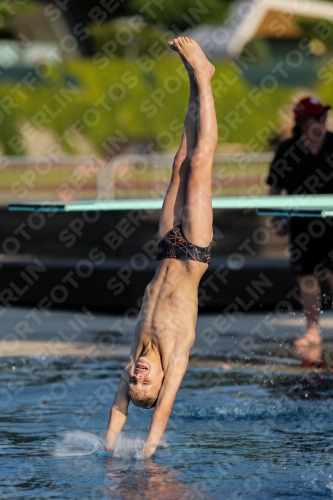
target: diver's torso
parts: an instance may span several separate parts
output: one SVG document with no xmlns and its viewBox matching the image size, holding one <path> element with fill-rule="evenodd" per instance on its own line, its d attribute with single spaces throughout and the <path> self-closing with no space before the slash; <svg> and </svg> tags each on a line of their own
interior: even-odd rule
<svg viewBox="0 0 333 500">
<path fill-rule="evenodd" d="M 173 259 L 166 259 L 158 262 L 155 275 L 153 279 L 146 288 L 144 297 L 136 328 L 137 338 L 143 349 L 150 345 L 156 346 L 160 351 L 164 365 L 168 365 L 169 355 L 182 356 L 189 351 L 194 341 L 198 307 L 198 287 L 201 277 L 207 268 L 207 265 L 192 261 L 181 261 Z"/>
</svg>

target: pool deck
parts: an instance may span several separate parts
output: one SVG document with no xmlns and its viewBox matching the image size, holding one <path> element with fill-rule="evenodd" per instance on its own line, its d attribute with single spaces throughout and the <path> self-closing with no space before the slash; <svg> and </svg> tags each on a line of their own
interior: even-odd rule
<svg viewBox="0 0 333 500">
<path fill-rule="evenodd" d="M 3 311 L 0 326 L 0 357 L 26 356 L 51 357 L 57 356 L 116 359 L 126 359 L 128 356 L 136 318 L 126 316 L 92 312 L 86 309 L 81 311 L 53 310 L 43 312 L 34 308 L 12 307 Z M 197 326 L 196 340 L 191 352 L 191 363 L 217 363 L 224 362 L 226 366 L 244 362 L 261 363 L 286 363 L 290 365 L 300 365 L 299 357 L 293 346 L 293 340 L 301 335 L 304 330 L 304 321 L 300 312 L 278 317 L 272 313 L 253 313 L 235 314 L 231 316 L 215 315 L 199 315 Z M 321 320 L 325 356 L 332 358 L 333 344 L 333 311 L 323 312 Z"/>
</svg>

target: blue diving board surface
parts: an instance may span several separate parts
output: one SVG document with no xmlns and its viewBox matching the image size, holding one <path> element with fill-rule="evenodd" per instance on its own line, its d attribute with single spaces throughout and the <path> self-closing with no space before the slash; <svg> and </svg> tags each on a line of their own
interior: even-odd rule
<svg viewBox="0 0 333 500">
<path fill-rule="evenodd" d="M 213 209 L 236 210 L 250 210 L 255 209 L 259 215 L 283 216 L 292 217 L 333 217 L 333 195 L 298 195 L 263 196 L 251 197 L 220 197 L 212 199 Z M 95 200 L 64 202 L 42 202 L 12 203 L 7 206 L 9 211 L 48 212 L 74 212 L 97 211 L 144 210 L 150 210 L 161 209 L 163 203 L 163 199 L 115 199 L 113 200 Z"/>
</svg>

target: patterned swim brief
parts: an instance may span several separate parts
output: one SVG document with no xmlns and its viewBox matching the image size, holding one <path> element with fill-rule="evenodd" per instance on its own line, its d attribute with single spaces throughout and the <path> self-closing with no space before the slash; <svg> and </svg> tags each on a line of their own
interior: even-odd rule
<svg viewBox="0 0 333 500">
<path fill-rule="evenodd" d="M 208 247 L 200 247 L 193 244 L 188 241 L 183 234 L 181 226 L 176 226 L 168 232 L 166 236 L 158 243 L 158 247 L 157 260 L 162 260 L 168 258 L 183 260 L 192 260 L 208 264 L 211 259 L 211 251 L 213 240 Z"/>
</svg>

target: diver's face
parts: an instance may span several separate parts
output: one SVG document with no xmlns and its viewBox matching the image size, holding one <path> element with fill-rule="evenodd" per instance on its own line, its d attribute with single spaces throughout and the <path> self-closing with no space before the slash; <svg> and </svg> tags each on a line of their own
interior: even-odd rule
<svg viewBox="0 0 333 500">
<path fill-rule="evenodd" d="M 139 357 L 130 368 L 129 385 L 134 385 L 137 390 L 149 392 L 158 391 L 161 386 L 164 374 L 160 364 L 144 357 Z"/>
</svg>

